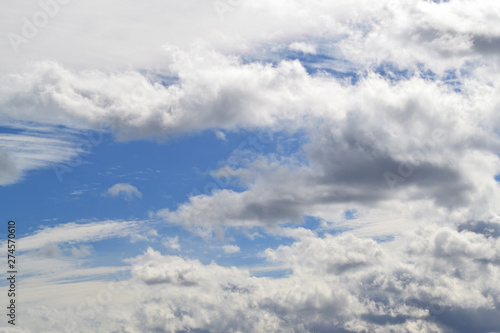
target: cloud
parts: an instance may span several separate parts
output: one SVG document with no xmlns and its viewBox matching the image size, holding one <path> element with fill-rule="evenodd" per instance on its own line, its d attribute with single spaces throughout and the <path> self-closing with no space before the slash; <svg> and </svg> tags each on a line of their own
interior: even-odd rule
<svg viewBox="0 0 500 333">
<path fill-rule="evenodd" d="M 199 261 L 166 255 L 149 248 L 144 254 L 129 260 L 133 277 L 124 284 L 131 300 L 119 300 L 114 296 L 103 298 L 94 305 L 85 304 L 76 312 L 77 307 L 67 307 L 66 323 L 83 321 L 82 331 L 94 324 L 106 330 L 158 330 L 166 332 L 184 330 L 204 330 L 210 332 L 240 331 L 244 332 L 283 331 L 306 332 L 348 332 L 364 330 L 383 332 L 388 330 L 413 332 L 428 331 L 444 332 L 497 331 L 500 327 L 497 320 L 500 289 L 496 285 L 500 272 L 500 254 L 499 239 L 490 235 L 431 224 L 421 228 L 408 229 L 395 241 L 378 243 L 370 239 L 360 238 L 348 233 L 340 235 L 306 236 L 287 245 L 265 250 L 262 255 L 271 263 L 277 263 L 291 270 L 291 275 L 274 279 L 251 276 L 248 271 L 234 267 L 223 267 L 214 263 L 203 264 Z M 37 312 L 29 307 L 25 326 L 34 329 L 39 321 L 46 317 L 48 308 Z M 47 324 L 54 330 L 58 330 L 62 322 L 54 321 Z M 124 290 L 110 284 L 111 296 Z M 246 320 L 234 320 L 238 314 Z M 493 225 L 498 225 L 498 221 L 488 221 Z"/>
<path fill-rule="evenodd" d="M 300 51 L 304 53 L 305 54 L 316 54 L 316 48 L 314 45 L 302 42 L 295 42 L 289 45 L 289 49 L 295 51 Z"/>
<path fill-rule="evenodd" d="M 11 157 L 7 152 L 0 150 L 0 184 L 5 185 L 13 183 L 19 178 L 19 170 L 17 170 L 15 165 Z"/>
<path fill-rule="evenodd" d="M 142 194 L 136 187 L 131 185 L 127 183 L 118 183 L 109 188 L 105 193 L 106 196 L 115 197 L 121 196 L 126 200 L 131 200 L 135 197 L 140 198 L 142 198 Z"/>
<path fill-rule="evenodd" d="M 7 122 L 5 125 L 6 133 L 0 133 L 0 155 L 2 158 L 0 164 L 0 185 L 8 185 L 20 181 L 28 171 L 43 168 L 53 167 L 55 171 L 54 179 L 58 179 L 57 168 L 65 167 L 69 171 L 73 168 L 83 163 L 82 157 L 90 154 L 94 145 L 89 142 L 85 142 L 82 138 L 84 132 L 77 129 L 72 129 L 49 126 L 44 126 L 29 124 Z"/>
<path fill-rule="evenodd" d="M 27 251 L 40 249 L 53 244 L 71 244 L 93 242 L 99 241 L 105 239 L 119 237 L 132 237 L 134 240 L 140 232 L 138 232 L 140 223 L 137 221 L 120 221 L 108 220 L 106 221 L 83 223 L 70 223 L 60 224 L 54 227 L 42 227 L 33 234 L 19 239 L 23 244 L 22 251 Z M 6 242 L 3 242 L 1 246 L 5 246 Z"/>
<path fill-rule="evenodd" d="M 81 245 L 79 246 L 75 246 L 71 247 L 71 252 L 73 256 L 78 257 L 86 257 L 91 255 L 93 251 L 93 247 L 89 245 Z"/>
<path fill-rule="evenodd" d="M 240 251 L 240 247 L 236 245 L 224 245 L 222 248 L 224 252 L 224 253 L 228 254 L 239 253 Z"/>
<path fill-rule="evenodd" d="M 181 248 L 180 243 L 179 245 L 179 240 L 178 236 L 174 237 L 167 237 L 162 240 L 162 245 L 163 245 L 167 248 L 174 250 L 180 250 Z"/>
<path fill-rule="evenodd" d="M 414 78 L 393 83 L 376 75 L 372 75 L 347 88 L 338 87 L 337 94 L 344 103 L 341 107 L 332 106 L 332 113 L 318 115 L 300 123 L 304 143 L 296 153 L 278 156 L 264 153 L 257 145 L 240 149 L 240 156 L 246 154 L 252 158 L 237 164 L 232 163 L 233 155 L 214 175 L 220 175 L 222 182 L 227 175 L 243 186 L 243 190 L 222 189 L 194 196 L 174 210 L 168 209 L 158 211 L 158 215 L 169 222 L 187 226 L 263 226 L 270 227 L 289 222 L 300 223 L 306 215 L 330 221 L 338 221 L 340 215 L 353 207 L 363 211 L 386 211 L 395 217 L 401 215 L 401 209 L 408 210 L 408 202 L 413 204 L 409 211 L 419 215 L 421 220 L 432 219 L 435 214 L 441 215 L 444 208 L 449 211 L 467 209 L 473 218 L 482 219 L 495 210 L 493 202 L 500 196 L 498 183 L 494 178 L 500 171 L 497 153 L 500 143 L 493 127 L 484 126 L 481 119 L 493 117 L 493 109 L 479 106 L 488 98 L 496 106 L 494 91 L 476 82 L 458 92 L 434 82 L 419 78 Z M 390 227 L 385 231 L 388 235 L 394 230 Z M 423 206 L 428 213 L 422 213 Z"/>
<path fill-rule="evenodd" d="M 221 140 L 222 141 L 226 141 L 226 137 L 225 133 L 221 131 L 217 131 L 216 134 L 217 139 Z"/>
<path fill-rule="evenodd" d="M 112 274 L 129 269 L 122 266 L 111 267 L 101 266 L 95 267 L 96 257 L 91 255 L 95 252 L 91 244 L 105 240 L 127 238 L 129 242 L 151 240 L 156 231 L 145 225 L 144 221 L 120 221 L 108 220 L 104 221 L 83 223 L 66 223 L 51 227 L 41 227 L 30 235 L 16 238 L 16 242 L 22 242 L 23 246 L 18 248 L 16 253 L 22 258 L 23 266 L 23 274 L 26 285 L 31 287 L 40 286 L 48 286 L 60 283 L 67 283 L 81 280 L 106 279 Z M 0 247 L 6 251 L 7 243 L 2 241 Z"/>
</svg>

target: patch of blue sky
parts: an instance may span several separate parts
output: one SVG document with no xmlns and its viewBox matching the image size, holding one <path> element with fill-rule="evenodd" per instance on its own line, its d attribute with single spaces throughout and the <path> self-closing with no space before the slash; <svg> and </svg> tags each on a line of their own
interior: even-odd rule
<svg viewBox="0 0 500 333">
<path fill-rule="evenodd" d="M 343 82 L 355 85 L 361 78 L 360 71 L 355 68 L 351 63 L 344 59 L 339 58 L 323 54 L 304 54 L 300 52 L 294 52 L 294 54 L 289 54 L 286 58 L 290 60 L 298 59 L 302 64 L 310 76 L 322 76 L 326 74 Z"/>
<path fill-rule="evenodd" d="M 240 150 L 242 141 L 249 143 L 243 149 L 252 147 L 251 140 L 261 138 L 253 154 L 280 154 L 287 157 L 301 149 L 304 133 L 272 133 L 264 130 L 263 134 L 257 131 L 226 132 L 226 140 L 219 140 L 211 130 L 189 136 L 177 137 L 162 143 L 147 141 L 116 142 L 109 133 L 104 133 L 101 141 L 93 147 L 91 152 L 80 155 L 81 161 L 71 161 L 60 182 L 53 168 L 33 170 L 21 182 L 0 188 L 3 205 L 17 214 L 8 218 L 17 220 L 19 234 L 24 236 L 34 234 L 40 226 L 52 226 L 75 221 L 82 223 L 108 220 L 149 220 L 149 213 L 166 208 L 174 210 L 196 192 L 203 192 L 206 185 L 215 181 L 209 172 L 216 169 L 234 152 Z M 228 255 L 222 251 L 223 242 L 205 241 L 179 226 L 171 225 L 163 221 L 154 221 L 143 226 L 159 230 L 159 236 L 148 241 L 141 240 L 131 243 L 129 238 L 113 238 L 89 243 L 95 252 L 88 264 L 94 266 L 120 266 L 124 259 L 139 255 L 150 246 L 164 253 L 193 257 L 207 264 L 215 258 L 225 265 L 248 266 L 265 263 L 258 253 L 267 248 L 284 244 L 283 240 L 262 232 L 252 240 L 248 235 L 228 230 L 228 236 L 233 237 L 245 256 L 236 253 Z M 119 183 L 127 183 L 136 187 L 143 197 L 112 197 L 105 194 L 108 188 Z M 180 251 L 162 246 L 161 238 L 177 236 L 181 247 Z M 240 189 L 232 183 L 220 187 L 231 189 Z"/>
<path fill-rule="evenodd" d="M 118 219 L 145 218 L 148 211 L 164 208 L 175 208 L 177 204 L 185 201 L 194 188 L 203 186 L 205 180 L 196 169 L 207 170 L 215 168 L 218 161 L 223 159 L 235 148 L 230 144 L 217 141 L 214 134 L 209 132 L 190 137 L 174 139 L 176 142 L 161 144 L 150 141 L 136 141 L 119 144 L 106 134 L 101 144 L 94 147 L 90 154 L 80 156 L 82 160 L 81 164 L 73 163 L 62 176 L 61 183 L 52 168 L 30 171 L 24 180 L 16 184 L 0 188 L 0 194 L 3 199 L 1 203 L 14 212 L 21 228 L 40 225 L 43 220 L 58 219 L 56 223 L 67 222 L 81 219 L 106 218 Z M 134 198 L 128 201 L 118 197 L 104 197 L 105 190 L 118 183 L 129 183 L 137 188 L 142 194 L 142 198 Z"/>
<path fill-rule="evenodd" d="M 374 240 L 378 243 L 390 242 L 394 240 L 395 237 L 392 235 L 387 235 L 383 236 L 375 237 Z"/>
<path fill-rule="evenodd" d="M 266 276 L 271 277 L 282 276 L 283 272 L 277 273 L 282 270 L 279 266 L 268 262 L 263 255 L 263 251 L 270 248 L 275 249 L 281 246 L 289 246 L 293 244 L 294 240 L 288 237 L 282 237 L 267 233 L 266 231 L 259 227 L 256 227 L 244 232 L 233 228 L 226 230 L 226 236 L 229 241 L 226 243 L 219 242 L 220 246 L 231 244 L 235 244 L 240 248 L 240 252 L 228 254 L 226 254 L 219 250 L 215 257 L 211 257 L 217 264 L 228 267 L 233 266 L 242 267 L 250 270 L 256 276 Z"/>
<path fill-rule="evenodd" d="M 269 269 L 267 270 L 255 271 L 253 272 L 253 276 L 260 277 L 266 277 L 276 279 L 285 278 L 293 274 L 293 270 L 289 269 Z"/>
<path fill-rule="evenodd" d="M 228 166 L 234 169 L 243 168 L 247 167 L 259 157 L 266 156 L 272 159 L 281 160 L 291 158 L 305 166 L 307 162 L 302 149 L 304 144 L 308 142 L 307 135 L 303 130 L 299 129 L 295 132 L 291 133 L 286 131 L 281 131 L 273 132 L 269 130 L 262 129 L 257 131 L 241 131 L 237 133 L 230 133 L 226 134 L 228 141 L 240 142 L 235 149 L 227 159 L 220 162 L 219 167 Z M 202 194 L 210 194 L 205 192 Z"/>
<path fill-rule="evenodd" d="M 464 79 L 472 77 L 474 70 L 482 66 L 481 62 L 475 61 L 466 61 L 461 68 L 451 68 L 447 70 L 440 76 L 434 72 L 427 68 L 422 64 L 418 66 L 421 78 L 433 81 L 439 81 L 443 84 L 449 86 L 454 92 L 461 93 L 463 90 L 463 85 Z"/>
<path fill-rule="evenodd" d="M 356 84 L 361 77 L 359 68 L 355 64 L 340 56 L 341 54 L 336 45 L 337 40 L 308 40 L 300 41 L 295 42 L 304 42 L 308 45 L 315 47 L 316 53 L 310 53 L 297 50 L 289 50 L 289 43 L 278 45 L 273 45 L 264 57 L 257 58 L 250 56 L 242 56 L 242 64 L 248 64 L 256 61 L 262 63 L 268 63 L 275 67 L 283 60 L 291 61 L 296 60 L 300 61 L 309 75 L 313 76 L 318 75 L 327 75 L 351 84 Z"/>
<path fill-rule="evenodd" d="M 437 74 L 428 68 L 426 68 L 424 64 L 418 64 L 417 67 L 419 71 L 419 74 L 421 78 L 426 80 L 433 81 L 437 80 L 438 78 Z"/>
<path fill-rule="evenodd" d="M 462 90 L 463 82 L 460 74 L 455 69 L 451 69 L 446 71 L 445 72 L 441 79 L 442 82 L 453 89 L 454 91 L 458 93 L 462 92 Z"/>
<path fill-rule="evenodd" d="M 124 260 L 138 256 L 147 251 L 148 247 L 152 247 L 154 249 L 166 253 L 165 249 L 161 244 L 161 238 L 154 240 L 136 240 L 132 241 L 129 237 L 115 237 L 93 242 L 84 243 L 83 245 L 92 245 L 92 254 L 90 257 L 86 257 L 88 267 L 115 266 L 129 266 Z"/>
<path fill-rule="evenodd" d="M 355 209 L 350 209 L 352 210 L 347 210 L 344 212 L 344 216 L 346 220 L 353 220 L 357 218 L 356 216 L 357 210 Z"/>
<path fill-rule="evenodd" d="M 304 215 L 302 218 L 302 223 L 299 224 L 293 223 L 282 224 L 281 226 L 285 228 L 292 228 L 290 229 L 302 228 L 317 231 L 319 230 L 321 233 L 320 227 L 321 223 L 321 219 L 318 218 L 314 216 L 308 215 Z"/>
<path fill-rule="evenodd" d="M 24 131 L 22 129 L 11 127 L 0 126 L 0 134 L 20 134 Z"/>
<path fill-rule="evenodd" d="M 298 224 L 293 223 L 285 224 L 280 225 L 287 228 L 294 229 L 302 228 L 311 230 L 315 232 L 319 237 L 323 237 L 328 234 L 329 235 L 338 235 L 347 231 L 352 230 L 347 226 L 343 224 L 338 226 L 334 223 L 329 223 L 318 217 L 309 215 L 304 215 L 302 218 L 302 223 Z M 276 244 L 282 244 L 283 240 L 290 241 L 290 245 L 292 242 L 292 238 L 288 237 L 280 236 L 276 236 L 280 243 Z M 325 228 L 325 224 L 329 225 Z"/>
<path fill-rule="evenodd" d="M 414 73 L 410 70 L 405 68 L 400 68 L 393 63 L 389 62 L 382 62 L 380 65 L 373 69 L 373 72 L 377 73 L 383 77 L 390 80 L 390 82 L 395 83 L 402 80 L 406 80 L 412 77 Z"/>
<path fill-rule="evenodd" d="M 159 68 L 157 69 L 145 69 L 139 70 L 139 73 L 149 80 L 150 83 L 155 84 L 153 83 L 158 83 L 165 87 L 180 83 L 180 81 L 179 77 L 174 76 L 170 76 L 162 74 L 162 70 Z"/>
</svg>

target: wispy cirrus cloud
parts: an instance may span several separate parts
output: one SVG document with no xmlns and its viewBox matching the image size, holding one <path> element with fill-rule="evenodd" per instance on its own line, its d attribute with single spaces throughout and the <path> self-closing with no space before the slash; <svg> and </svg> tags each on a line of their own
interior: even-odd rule
<svg viewBox="0 0 500 333">
<path fill-rule="evenodd" d="M 23 243 L 21 251 L 28 251 L 40 249 L 49 244 L 63 244 L 68 245 L 95 242 L 111 238 L 124 238 L 131 237 L 134 239 L 140 235 L 141 223 L 138 221 L 122 221 L 108 220 L 106 221 L 84 223 L 78 223 L 72 222 L 59 224 L 53 227 L 42 227 L 31 235 L 20 237 L 19 242 Z M 5 246 L 6 242 L 2 242 L 2 246 Z"/>
</svg>

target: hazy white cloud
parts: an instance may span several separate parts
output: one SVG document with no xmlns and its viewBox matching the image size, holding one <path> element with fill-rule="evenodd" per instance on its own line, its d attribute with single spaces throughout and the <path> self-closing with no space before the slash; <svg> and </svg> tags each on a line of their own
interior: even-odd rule
<svg viewBox="0 0 500 333">
<path fill-rule="evenodd" d="M 225 245 L 221 247 L 226 254 L 231 254 L 240 252 L 240 247 L 236 245 Z"/>
<path fill-rule="evenodd" d="M 93 247 L 89 245 L 81 245 L 79 246 L 75 246 L 71 247 L 71 252 L 73 256 L 78 257 L 85 257 L 90 256 L 93 252 Z"/>
<path fill-rule="evenodd" d="M 92 148 L 85 150 L 78 135 L 80 132 L 73 130 L 67 130 L 51 127 L 36 126 L 32 127 L 19 123 L 11 127 L 14 124 L 7 123 L 6 126 L 17 133 L 0 133 L 0 154 L 1 158 L 0 167 L 0 185 L 8 185 L 17 182 L 24 176 L 27 171 L 64 164 L 69 170 L 83 162 L 75 159 L 75 158 L 87 155 L 91 152 Z M 58 179 L 55 172 L 54 180 Z"/>
<path fill-rule="evenodd" d="M 295 42 L 291 44 L 290 43 L 289 48 L 290 50 L 303 52 L 305 54 L 316 54 L 316 49 L 315 45 L 307 43 L 301 42 Z"/>
<path fill-rule="evenodd" d="M 27 251 L 41 249 L 51 244 L 72 244 L 94 242 L 109 238 L 122 237 L 137 237 L 134 235 L 139 234 L 140 224 L 138 221 L 117 221 L 109 220 L 105 221 L 84 223 L 70 223 L 60 224 L 54 227 L 42 227 L 33 234 L 28 236 L 21 237 L 19 241 L 23 243 L 21 251 Z M 147 228 L 142 231 L 146 232 L 151 228 Z M 2 242 L 2 246 L 5 246 L 6 242 Z"/>
<path fill-rule="evenodd" d="M 126 200 L 130 200 L 134 199 L 134 197 L 141 198 L 142 198 L 142 194 L 136 187 L 131 185 L 132 184 L 124 183 L 118 183 L 109 188 L 105 193 L 106 196 L 114 197 L 118 197 L 120 196 L 124 198 Z"/>
<path fill-rule="evenodd" d="M 174 250 L 180 250 L 181 248 L 180 243 L 179 245 L 179 240 L 178 236 L 174 237 L 167 237 L 163 239 L 162 240 L 162 245 L 163 245 L 167 248 Z"/>
<path fill-rule="evenodd" d="M 224 141 L 226 141 L 226 137 L 225 133 L 221 131 L 217 131 L 216 134 L 217 139 Z"/>
</svg>

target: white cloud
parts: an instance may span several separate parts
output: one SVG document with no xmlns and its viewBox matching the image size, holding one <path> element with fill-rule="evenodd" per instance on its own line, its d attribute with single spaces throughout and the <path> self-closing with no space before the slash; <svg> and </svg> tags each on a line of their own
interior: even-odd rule
<svg viewBox="0 0 500 333">
<path fill-rule="evenodd" d="M 115 197 L 121 196 L 126 200 L 131 200 L 135 197 L 140 198 L 142 198 L 142 194 L 136 187 L 131 185 L 127 183 L 118 183 L 109 188 L 105 193 L 106 196 Z"/>
<path fill-rule="evenodd" d="M 27 251 L 40 249 L 50 244 L 70 244 L 94 242 L 109 238 L 122 237 L 136 237 L 137 234 L 140 234 L 140 222 L 136 221 L 119 221 L 107 220 L 107 221 L 84 223 L 70 223 L 60 224 L 54 227 L 43 227 L 38 230 L 32 235 L 22 237 L 18 240 L 24 244 L 20 250 Z M 146 232 L 150 229 L 143 226 L 142 232 Z M 2 246 L 6 246 L 6 242 L 2 242 Z"/>
<path fill-rule="evenodd" d="M 5 126 L 15 133 L 0 133 L 0 155 L 2 162 L 0 162 L 0 185 L 8 185 L 17 182 L 24 176 L 27 171 L 54 166 L 55 169 L 54 180 L 63 179 L 62 177 L 57 175 L 57 168 L 65 167 L 69 172 L 75 167 L 83 163 L 83 157 L 91 153 L 93 146 L 91 143 L 84 144 L 79 134 L 83 133 L 76 130 L 59 128 L 48 126 L 32 126 L 21 123 L 12 124 L 8 122 Z"/>
<path fill-rule="evenodd" d="M 130 243 L 139 240 L 147 240 L 157 232 L 146 226 L 145 221 L 115 221 L 109 220 L 105 221 L 84 223 L 70 223 L 62 224 L 52 227 L 42 227 L 31 235 L 16 238 L 16 242 L 23 245 L 17 249 L 17 254 L 22 262 L 23 278 L 27 286 L 32 287 L 54 286 L 59 283 L 67 283 L 84 280 L 108 279 L 112 274 L 129 269 L 122 266 L 110 267 L 103 266 L 95 268 L 96 256 L 91 256 L 95 251 L 90 243 L 113 239 L 128 238 Z M 1 242 L 0 248 L 6 251 L 7 246 L 6 242 Z"/>
<path fill-rule="evenodd" d="M 240 251 L 240 247 L 236 245 L 226 245 L 222 246 L 224 253 L 229 254 L 239 253 Z"/>
<path fill-rule="evenodd" d="M 475 80 L 469 80 L 459 93 L 445 85 L 419 78 L 414 78 L 393 83 L 376 75 L 370 75 L 354 86 L 343 87 L 334 81 L 312 78 L 304 84 L 302 98 L 307 94 L 314 95 L 329 86 L 338 102 L 327 102 L 328 97 L 319 98 L 308 107 L 311 112 L 307 121 L 301 120 L 300 124 L 288 122 L 289 127 L 300 126 L 308 143 L 303 145 L 298 156 L 260 157 L 256 147 L 246 147 L 255 157 L 248 163 L 233 167 L 230 161 L 213 175 L 229 175 L 245 186 L 243 192 L 225 189 L 192 197 L 175 210 L 162 210 L 157 213 L 167 221 L 186 226 L 262 226 L 271 227 L 281 223 L 301 222 L 304 215 L 311 215 L 329 221 L 337 221 L 339 215 L 354 206 L 361 211 L 376 211 L 392 219 L 402 216 L 398 207 L 414 206 L 408 212 L 419 214 L 422 221 L 447 214 L 442 209 L 456 210 L 467 209 L 472 218 L 482 219 L 498 213 L 497 200 L 500 188 L 494 178 L 500 171 L 500 164 L 497 155 L 500 143 L 494 127 L 487 125 L 484 119 L 497 119 L 494 110 L 498 98 L 495 89 Z M 319 104 L 331 109 L 329 113 L 321 113 Z M 386 234 L 393 232 L 393 225 L 387 224 Z M 367 220 L 380 219 L 372 215 Z M 313 114 L 314 103 L 319 106 Z"/>
<path fill-rule="evenodd" d="M 89 245 L 81 245 L 79 246 L 75 246 L 71 247 L 71 252 L 73 256 L 78 257 L 85 257 L 90 256 L 93 252 L 93 247 Z"/>
<path fill-rule="evenodd" d="M 300 51 L 304 53 L 305 54 L 316 54 L 316 49 L 315 45 L 307 43 L 301 42 L 295 42 L 289 45 L 289 49 L 295 51 Z"/>
<path fill-rule="evenodd" d="M 181 248 L 180 243 L 179 245 L 179 240 L 178 236 L 174 237 L 167 237 L 163 239 L 162 240 L 162 245 L 163 245 L 167 248 L 174 250 L 180 250 Z"/>
<path fill-rule="evenodd" d="M 226 137 L 225 133 L 221 131 L 217 131 L 216 134 L 217 139 L 224 141 L 226 141 Z"/>
<path fill-rule="evenodd" d="M 445 332 L 496 331 L 500 329 L 497 319 L 500 290 L 497 283 L 500 273 L 500 251 L 499 238 L 482 232 L 490 228 L 500 230 L 498 222 L 491 221 L 485 224 L 464 224 L 462 230 L 434 225 L 408 230 L 394 241 L 380 243 L 348 234 L 322 237 L 305 237 L 289 245 L 263 251 L 265 256 L 271 263 L 277 263 L 292 271 L 290 276 L 274 279 L 252 277 L 247 270 L 219 266 L 162 254 L 152 249 L 129 261 L 133 278 L 125 282 L 128 299 L 104 298 L 95 304 L 96 310 L 87 303 L 76 312 L 77 306 L 66 307 L 66 323 L 83 321 L 81 330 L 88 331 L 91 325 L 96 325 L 105 330 L 161 330 L 166 332 L 182 330 L 206 330 L 210 332 L 240 331 L 245 332 L 338 332 L 368 330 L 373 332 L 400 331 L 416 332 L 427 331 Z M 54 310 L 47 308 L 36 310 L 31 306 L 23 310 L 30 314 L 25 321 L 26 327 L 36 330 L 36 325 Z M 46 324 L 57 332 L 63 323 L 55 320 Z M 246 320 L 234 320 L 239 313 Z"/>
</svg>

